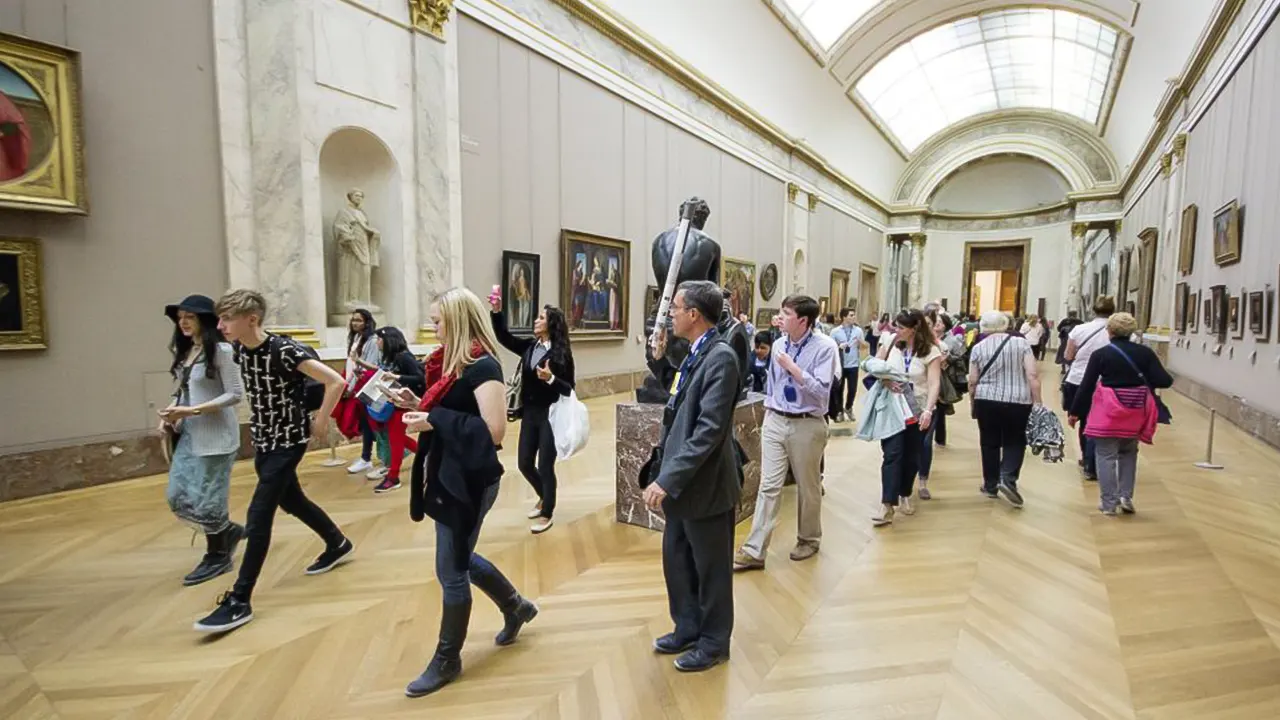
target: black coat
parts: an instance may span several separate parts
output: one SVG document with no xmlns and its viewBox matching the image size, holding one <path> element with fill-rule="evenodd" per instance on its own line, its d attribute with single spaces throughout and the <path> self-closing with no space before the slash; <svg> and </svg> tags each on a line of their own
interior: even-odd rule
<svg viewBox="0 0 1280 720">
<path fill-rule="evenodd" d="M 506 349 L 520 357 L 522 370 L 521 397 L 522 405 L 536 407 L 550 407 L 563 396 L 568 396 L 575 388 L 575 370 L 572 353 L 566 348 L 561 356 L 552 349 L 540 363 L 549 365 L 554 380 L 549 384 L 538 377 L 530 361 L 538 342 L 534 337 L 517 337 L 509 332 L 504 313 L 491 313 L 492 325 L 498 340 Z"/>
<path fill-rule="evenodd" d="M 1097 349 L 1090 355 L 1083 379 L 1068 411 L 1071 416 L 1086 417 L 1090 409 L 1093 395 L 1099 383 L 1109 388 L 1125 388 L 1149 385 L 1153 390 L 1172 387 L 1173 379 L 1160 362 L 1154 351 L 1149 347 L 1131 342 L 1128 338 L 1113 338 L 1111 344 Z M 1135 370 L 1116 349 L 1124 352 L 1146 379 L 1146 384 Z"/>
<path fill-rule="evenodd" d="M 663 504 L 664 513 L 671 518 L 694 519 L 712 516 L 732 510 L 738 504 L 743 478 L 743 458 L 733 436 L 733 417 L 742 383 L 739 374 L 739 363 L 735 353 L 721 336 L 708 340 L 710 347 L 702 348 L 686 372 L 688 377 L 680 391 L 667 406 L 659 446 L 661 450 L 660 468 L 656 481 L 668 494 Z"/>
</svg>

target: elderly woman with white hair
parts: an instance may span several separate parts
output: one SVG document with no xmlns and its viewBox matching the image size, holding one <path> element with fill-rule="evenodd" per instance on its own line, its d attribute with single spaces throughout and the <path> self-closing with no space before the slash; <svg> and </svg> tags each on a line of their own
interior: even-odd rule
<svg viewBox="0 0 1280 720">
<path fill-rule="evenodd" d="M 980 332 L 986 336 L 973 347 L 970 358 L 969 383 L 974 415 L 978 423 L 983 477 L 982 493 L 993 499 L 1002 493 L 1014 507 L 1021 507 L 1024 502 L 1017 485 L 1027 446 L 1026 429 L 1032 407 L 1041 403 L 1041 387 L 1037 365 L 1030 343 L 1024 338 L 1009 333 L 1010 319 L 1006 314 L 996 311 L 986 311 L 980 317 Z"/>
</svg>

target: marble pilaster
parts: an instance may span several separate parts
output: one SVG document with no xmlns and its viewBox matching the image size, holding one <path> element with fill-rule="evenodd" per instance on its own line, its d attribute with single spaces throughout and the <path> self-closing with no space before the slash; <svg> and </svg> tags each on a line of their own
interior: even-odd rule
<svg viewBox="0 0 1280 720">
<path fill-rule="evenodd" d="M 617 460 L 616 483 L 616 521 L 662 531 L 665 525 L 665 519 L 661 511 L 654 512 L 645 507 L 638 483 L 639 472 L 659 439 L 664 406 L 659 404 L 619 403 L 616 410 L 616 452 Z M 764 417 L 763 396 L 753 393 L 738 404 L 734 414 L 734 433 L 748 457 L 748 462 L 744 469 L 744 484 L 735 517 L 736 523 L 753 516 L 760 480 L 760 455 L 761 451 L 760 430 Z"/>
<path fill-rule="evenodd" d="M 907 304 L 911 307 L 920 307 L 924 306 L 923 289 L 924 259 L 926 236 L 922 233 L 915 233 L 910 236 L 910 250 L 909 293 Z"/>
<path fill-rule="evenodd" d="M 1071 228 L 1072 239 L 1071 244 L 1071 254 L 1069 284 L 1064 311 L 1064 316 L 1071 310 L 1081 311 L 1081 317 L 1084 317 L 1082 302 L 1082 284 L 1086 236 L 1088 228 L 1086 223 L 1074 223 Z"/>
<path fill-rule="evenodd" d="M 302 171 L 302 115 L 299 94 L 299 49 L 308 39 L 301 21 L 308 16 L 302 0 L 244 0 L 246 85 L 253 120 L 249 125 L 251 166 L 250 181 L 258 286 L 268 303 L 270 324 L 291 327 L 315 327 L 309 300 L 307 256 L 304 244 L 305 233 Z"/>
</svg>

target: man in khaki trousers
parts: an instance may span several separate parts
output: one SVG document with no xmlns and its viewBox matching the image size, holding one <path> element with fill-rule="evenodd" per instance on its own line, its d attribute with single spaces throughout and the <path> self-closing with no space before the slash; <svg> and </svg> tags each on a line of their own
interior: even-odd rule
<svg viewBox="0 0 1280 720">
<path fill-rule="evenodd" d="M 789 470 L 795 477 L 798 494 L 798 538 L 790 557 L 797 561 L 809 558 L 818 552 L 821 539 L 821 489 L 820 466 L 827 439 L 826 425 L 823 418 L 828 409 L 838 355 L 838 344 L 829 337 L 814 331 L 819 309 L 817 301 L 809 296 L 793 295 L 783 300 L 782 319 L 783 336 L 774 342 L 766 389 L 766 415 L 762 429 L 761 481 L 751 531 L 734 560 L 735 570 L 763 569 L 771 536 L 777 524 L 781 491 Z"/>
</svg>

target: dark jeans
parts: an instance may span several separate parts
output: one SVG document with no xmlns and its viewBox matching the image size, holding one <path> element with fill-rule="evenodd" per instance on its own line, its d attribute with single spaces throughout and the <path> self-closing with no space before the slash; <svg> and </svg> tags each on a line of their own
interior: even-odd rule
<svg viewBox="0 0 1280 720">
<path fill-rule="evenodd" d="M 844 402 L 844 410 L 847 412 L 852 410 L 856 396 L 859 376 L 859 368 L 855 366 L 851 368 L 843 368 L 841 383 L 845 399 Z"/>
<path fill-rule="evenodd" d="M 294 447 L 256 454 L 254 460 L 258 481 L 246 515 L 246 545 L 238 577 L 232 594 L 245 601 L 249 601 L 268 553 L 275 514 L 278 508 L 296 517 L 326 542 L 326 548 L 335 548 L 344 541 L 343 533 L 321 508 L 305 496 L 298 480 L 297 468 L 308 449 L 306 443 Z"/>
<path fill-rule="evenodd" d="M 471 586 L 472 582 L 501 606 L 517 592 L 510 582 L 495 566 L 482 556 L 474 552 L 484 518 L 492 507 L 498 495 L 500 485 L 496 483 L 485 490 L 476 527 L 469 537 L 462 538 L 446 525 L 436 521 L 436 540 L 435 567 L 437 579 L 441 583 L 444 604 L 450 605 L 471 601 Z M 464 541 L 470 552 L 470 562 L 467 570 L 458 570 L 455 560 L 455 546 Z"/>
<path fill-rule="evenodd" d="M 900 498 L 907 498 L 911 496 L 918 469 L 919 456 L 922 445 L 922 435 L 918 425 L 907 425 L 904 431 L 881 441 L 883 455 L 882 468 L 882 503 L 897 506 Z"/>
<path fill-rule="evenodd" d="M 1084 433 L 1087 420 L 1087 412 L 1078 418 L 1077 429 L 1078 442 L 1083 462 L 1083 472 L 1090 477 L 1097 477 L 1095 441 Z M 1064 411 L 1069 414 L 1071 407 L 1074 403 L 1075 397 L 1079 390 L 1079 386 L 1071 383 L 1062 384 L 1063 404 Z"/>
<path fill-rule="evenodd" d="M 974 410 L 978 426 L 984 489 L 994 493 L 999 482 L 1003 481 L 1016 488 L 1026 451 L 1026 431 L 1032 405 L 1008 403 L 985 400 L 974 400 Z"/>
<path fill-rule="evenodd" d="M 934 434 L 937 444 L 941 446 L 946 446 L 947 442 L 947 415 L 943 410 L 941 405 L 935 410 L 936 416 L 933 421 L 933 426 L 935 427 Z"/>
<path fill-rule="evenodd" d="M 943 416 L 940 411 L 934 411 L 938 413 L 933 419 L 928 431 L 919 434 L 921 440 L 918 461 L 918 476 L 926 481 L 930 476 L 934 452 L 934 441 L 939 429 L 939 422 Z"/>
<path fill-rule="evenodd" d="M 552 518 L 556 506 L 557 492 L 557 479 L 555 473 L 557 454 L 553 432 L 549 422 L 549 407 L 540 407 L 525 405 L 523 410 L 518 448 L 518 466 L 521 473 L 536 492 L 541 502 L 543 518 Z"/>
<path fill-rule="evenodd" d="M 371 460 L 373 446 L 376 435 L 370 424 L 368 417 L 362 409 L 359 414 L 359 425 L 362 435 L 362 442 L 361 459 L 367 462 Z"/>
<path fill-rule="evenodd" d="M 729 652 L 734 616 L 733 589 L 734 509 L 724 513 L 699 519 L 668 518 L 664 529 L 662 547 L 663 567 L 669 602 L 669 609 L 677 639 L 684 641 L 696 639 L 698 647 L 710 655 L 719 656 Z"/>
</svg>

